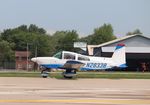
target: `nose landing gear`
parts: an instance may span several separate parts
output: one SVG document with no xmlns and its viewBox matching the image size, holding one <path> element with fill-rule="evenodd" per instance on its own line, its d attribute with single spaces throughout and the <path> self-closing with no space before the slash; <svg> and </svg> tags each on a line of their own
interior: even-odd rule
<svg viewBox="0 0 150 105">
<path fill-rule="evenodd" d="M 47 78 L 49 75 L 49 73 L 51 70 L 47 68 L 43 68 L 41 72 L 41 75 L 43 78 Z"/>
</svg>

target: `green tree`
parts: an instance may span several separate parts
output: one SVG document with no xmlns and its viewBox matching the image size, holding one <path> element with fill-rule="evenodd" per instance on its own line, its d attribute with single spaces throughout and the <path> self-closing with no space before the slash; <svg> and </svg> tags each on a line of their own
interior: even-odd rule
<svg viewBox="0 0 150 105">
<path fill-rule="evenodd" d="M 29 46 L 29 50 L 33 52 L 31 53 L 34 54 L 36 47 L 38 47 L 38 51 L 37 55 L 40 56 L 48 56 L 50 51 L 49 43 L 50 39 L 49 37 L 51 37 L 45 33 L 47 32 L 42 28 L 40 28 L 35 25 L 31 24 L 29 27 L 25 25 L 22 25 L 16 28 L 12 29 L 7 29 L 2 32 L 1 35 L 2 40 L 4 40 L 10 43 L 10 44 L 14 44 L 14 46 L 13 50 L 24 51 L 28 50 L 27 49 L 27 42 Z M 32 56 L 34 56 L 33 54 Z"/>
<path fill-rule="evenodd" d="M 56 51 L 60 51 L 65 50 L 70 51 L 74 51 L 73 43 L 77 41 L 78 41 L 79 37 L 78 39 L 78 35 L 76 31 L 74 30 L 70 31 L 57 31 L 53 36 L 54 39 L 53 39 L 55 42 L 55 47 Z"/>
<path fill-rule="evenodd" d="M 0 41 L 0 61 L 1 63 L 5 61 L 14 61 L 14 51 L 12 51 L 12 49 L 13 45 L 10 45 L 7 41 L 1 40 Z"/>
<path fill-rule="evenodd" d="M 138 34 L 142 34 L 142 33 L 139 29 L 135 29 L 133 32 L 129 32 L 125 35 L 131 35 Z"/>
<path fill-rule="evenodd" d="M 31 24 L 28 29 L 28 31 L 32 33 L 32 32 L 35 33 L 46 34 L 46 32 L 43 28 L 39 28 L 39 27 L 33 24 Z"/>
<path fill-rule="evenodd" d="M 94 33 L 93 34 L 88 36 L 81 39 L 80 40 L 88 42 L 88 44 L 96 44 L 94 45 L 99 44 L 109 41 L 116 39 L 116 38 L 113 33 L 113 29 L 111 25 L 112 24 L 105 24 L 102 26 L 94 29 Z"/>
<path fill-rule="evenodd" d="M 66 35 L 66 31 L 57 31 L 51 36 L 50 47 L 52 50 L 51 55 L 52 55 L 58 52 L 64 50 L 59 46 L 61 46 L 59 41 L 63 39 Z"/>
<path fill-rule="evenodd" d="M 104 24 L 104 25 L 98 28 L 94 29 L 94 33 L 91 41 L 91 44 L 99 44 L 110 41 L 116 38 L 113 33 L 113 29 L 111 25 L 112 24 Z"/>
<path fill-rule="evenodd" d="M 87 44 L 91 44 L 92 39 L 93 37 L 93 35 L 88 35 L 88 36 L 80 38 L 79 41 L 82 42 L 86 42 Z"/>
<path fill-rule="evenodd" d="M 35 49 L 37 45 L 37 52 L 38 50 L 37 56 L 50 56 L 51 54 L 52 51 L 53 53 L 53 49 L 51 49 L 51 45 L 50 40 L 51 42 L 51 37 L 47 35 L 38 35 L 37 40 L 35 40 L 34 45 L 35 46 L 34 49 L 33 53 L 36 49 Z"/>
</svg>

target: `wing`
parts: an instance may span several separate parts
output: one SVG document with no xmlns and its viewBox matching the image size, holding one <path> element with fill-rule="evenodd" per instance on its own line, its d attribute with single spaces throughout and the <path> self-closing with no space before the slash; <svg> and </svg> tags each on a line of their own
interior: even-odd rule
<svg viewBox="0 0 150 105">
<path fill-rule="evenodd" d="M 84 63 L 78 61 L 70 60 L 66 62 L 62 68 L 65 69 L 77 69 L 75 70 L 79 69 L 85 65 Z"/>
</svg>

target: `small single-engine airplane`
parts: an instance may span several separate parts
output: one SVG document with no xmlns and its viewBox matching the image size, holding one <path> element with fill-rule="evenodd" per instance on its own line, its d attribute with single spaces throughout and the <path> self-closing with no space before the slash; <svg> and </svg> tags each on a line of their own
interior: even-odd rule
<svg viewBox="0 0 150 105">
<path fill-rule="evenodd" d="M 66 70 L 63 74 L 64 77 L 67 78 L 71 78 L 76 75 L 76 70 L 98 70 L 111 69 L 116 67 L 120 68 L 124 68 L 127 67 L 126 64 L 125 46 L 124 44 L 123 44 L 118 44 L 111 58 L 102 57 L 88 56 L 83 55 L 72 52 L 66 51 L 62 51 L 57 53 L 52 57 L 36 57 L 31 59 L 31 61 L 35 62 L 40 66 L 41 66 L 46 69 L 53 69 L 51 68 L 58 69 L 64 69 Z"/>
</svg>

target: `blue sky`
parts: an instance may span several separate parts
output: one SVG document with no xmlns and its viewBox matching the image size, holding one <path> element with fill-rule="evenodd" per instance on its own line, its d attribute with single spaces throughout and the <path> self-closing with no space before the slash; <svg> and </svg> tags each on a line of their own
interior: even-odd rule
<svg viewBox="0 0 150 105">
<path fill-rule="evenodd" d="M 92 33 L 93 33 L 94 28 L 96 28 L 104 24 L 105 23 L 109 23 L 113 26 L 114 32 L 114 34 L 120 37 L 120 36 L 124 36 L 127 32 L 132 31 L 136 29 L 140 29 L 143 34 L 150 37 L 150 0 L 0 0 L 0 30 L 3 31 L 3 29 L 12 28 L 16 27 L 23 24 L 29 25 L 30 24 L 35 24 L 46 29 L 50 33 L 54 32 L 58 30 L 70 30 L 74 29 L 75 30 L 82 36 L 86 36 Z"/>
</svg>

